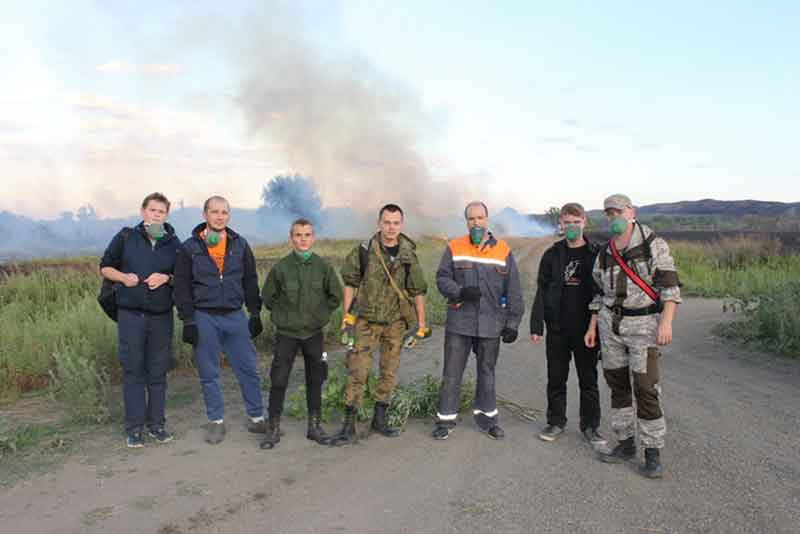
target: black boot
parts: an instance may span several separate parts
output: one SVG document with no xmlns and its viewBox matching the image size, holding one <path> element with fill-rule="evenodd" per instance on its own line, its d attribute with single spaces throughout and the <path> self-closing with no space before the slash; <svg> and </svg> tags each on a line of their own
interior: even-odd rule
<svg viewBox="0 0 800 534">
<path fill-rule="evenodd" d="M 331 437 L 327 435 L 327 434 L 321 425 L 321 417 L 319 412 L 315 412 L 311 411 L 309 415 L 307 433 L 307 439 L 312 440 L 322 445 L 329 445 L 331 442 Z"/>
<path fill-rule="evenodd" d="M 355 443 L 357 439 L 355 420 L 356 416 L 356 409 L 352 406 L 346 406 L 345 417 L 341 430 L 336 434 L 330 438 L 329 445 L 336 446 Z"/>
<path fill-rule="evenodd" d="M 389 407 L 388 403 L 376 402 L 374 408 L 374 414 L 371 425 L 371 429 L 387 437 L 398 437 L 400 433 L 399 429 L 388 426 L 388 420 L 386 416 Z"/>
<path fill-rule="evenodd" d="M 623 463 L 633 458 L 636 454 L 636 447 L 633 436 L 619 442 L 612 451 L 607 453 L 601 451 L 598 455 L 598 458 L 605 463 Z"/>
<path fill-rule="evenodd" d="M 645 448 L 645 462 L 639 466 L 639 470 L 642 475 L 648 478 L 662 478 L 663 474 L 663 467 L 660 461 L 660 451 L 656 448 Z"/>
<path fill-rule="evenodd" d="M 273 449 L 280 441 L 280 416 L 271 416 L 267 424 L 267 430 L 260 444 L 260 449 Z"/>
</svg>

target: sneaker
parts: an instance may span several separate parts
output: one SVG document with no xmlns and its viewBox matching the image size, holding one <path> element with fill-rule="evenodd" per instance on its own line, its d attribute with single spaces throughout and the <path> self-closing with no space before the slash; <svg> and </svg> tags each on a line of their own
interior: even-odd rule
<svg viewBox="0 0 800 534">
<path fill-rule="evenodd" d="M 453 431 L 453 427 L 449 425 L 439 424 L 437 423 L 434 428 L 432 432 L 432 437 L 436 440 L 446 440 Z"/>
<path fill-rule="evenodd" d="M 205 441 L 210 444 L 217 444 L 223 441 L 226 433 L 225 425 L 224 422 L 217 423 L 213 422 L 209 422 L 207 426 L 205 437 Z"/>
<path fill-rule="evenodd" d="M 556 425 L 547 425 L 538 436 L 541 440 L 548 442 L 553 442 L 564 432 L 564 428 Z"/>
<path fill-rule="evenodd" d="M 261 417 L 258 421 L 254 421 L 251 419 L 248 420 L 247 427 L 248 432 L 253 433 L 262 434 L 266 434 L 268 430 L 268 424 L 265 418 Z"/>
<path fill-rule="evenodd" d="M 157 427 L 149 429 L 148 435 L 159 443 L 163 444 L 171 442 L 173 439 L 173 435 L 167 431 L 162 427 Z"/>
<path fill-rule="evenodd" d="M 474 422 L 480 431 L 485 432 L 489 431 L 493 424 L 493 418 L 488 416 L 481 412 L 480 412 L 473 415 Z"/>
<path fill-rule="evenodd" d="M 605 463 L 617 464 L 626 462 L 636 456 L 636 445 L 633 437 L 621 441 L 609 452 L 598 451 L 598 459 Z"/>
<path fill-rule="evenodd" d="M 607 442 L 605 438 L 600 434 L 598 432 L 596 428 L 587 428 L 582 431 L 582 434 L 586 440 L 588 442 L 594 447 L 605 445 Z"/>
<path fill-rule="evenodd" d="M 143 437 L 141 432 L 134 432 L 127 435 L 126 444 L 128 448 L 144 448 L 144 442 Z"/>
<path fill-rule="evenodd" d="M 504 430 L 500 426 L 496 424 L 492 424 L 486 433 L 488 437 L 492 439 L 499 440 L 503 439 L 505 436 Z"/>
</svg>

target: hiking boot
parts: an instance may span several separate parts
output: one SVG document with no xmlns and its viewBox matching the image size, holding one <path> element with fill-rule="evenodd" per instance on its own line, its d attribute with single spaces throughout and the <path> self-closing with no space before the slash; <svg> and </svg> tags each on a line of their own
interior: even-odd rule
<svg viewBox="0 0 800 534">
<path fill-rule="evenodd" d="M 387 412 L 389 407 L 388 403 L 376 402 L 374 408 L 374 414 L 371 425 L 371 430 L 375 431 L 386 437 L 398 437 L 400 434 L 400 430 L 389 426 L 388 423 Z"/>
<path fill-rule="evenodd" d="M 352 406 L 346 406 L 345 413 L 345 418 L 341 429 L 336 435 L 332 436 L 329 444 L 333 446 L 338 446 L 357 442 L 356 425 L 355 427 L 356 409 Z"/>
<path fill-rule="evenodd" d="M 552 425 L 548 424 L 540 433 L 538 437 L 543 441 L 552 442 L 559 438 L 564 431 L 563 427 L 556 425 Z"/>
<path fill-rule="evenodd" d="M 432 437 L 436 440 L 446 440 L 453 431 L 455 426 L 454 424 L 447 422 L 437 421 L 434 428 L 432 432 Z"/>
<path fill-rule="evenodd" d="M 260 449 L 273 449 L 280 441 L 280 416 L 271 416 L 266 426 L 265 434 L 260 444 Z"/>
<path fill-rule="evenodd" d="M 662 478 L 663 474 L 663 467 L 660 461 L 660 451 L 656 448 L 645 448 L 645 456 L 644 463 L 639 466 L 639 472 L 644 476 L 648 478 Z"/>
<path fill-rule="evenodd" d="M 635 457 L 636 453 L 636 447 L 633 436 L 619 442 L 611 452 L 599 452 L 598 455 L 599 460 L 606 463 L 623 463 Z"/>
<path fill-rule="evenodd" d="M 205 441 L 210 444 L 217 444 L 223 441 L 225 437 L 226 431 L 224 422 L 210 422 L 207 426 L 205 437 Z"/>
<path fill-rule="evenodd" d="M 310 412 L 308 422 L 307 435 L 307 439 L 314 441 L 322 445 L 329 445 L 331 441 L 331 437 L 324 430 L 321 425 L 321 417 L 319 412 Z"/>
<path fill-rule="evenodd" d="M 267 433 L 268 429 L 268 425 L 266 420 L 263 416 L 255 420 L 251 419 L 248 420 L 247 427 L 248 432 L 252 433 L 263 434 Z"/>
<path fill-rule="evenodd" d="M 150 428 L 148 434 L 152 438 L 157 442 L 163 444 L 168 443 L 173 440 L 173 436 L 167 431 L 162 427 L 154 427 Z"/>
<path fill-rule="evenodd" d="M 598 447 L 607 443 L 606 439 L 598 432 L 596 428 L 587 428 L 582 431 L 583 437 L 594 447 Z"/>
<path fill-rule="evenodd" d="M 144 448 L 144 442 L 142 434 L 139 430 L 138 432 L 133 432 L 127 435 L 126 442 L 126 446 L 129 448 Z"/>
</svg>

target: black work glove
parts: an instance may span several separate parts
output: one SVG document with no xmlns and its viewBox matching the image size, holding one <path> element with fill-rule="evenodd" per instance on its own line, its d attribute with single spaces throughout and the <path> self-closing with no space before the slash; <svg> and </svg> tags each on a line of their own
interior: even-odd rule
<svg viewBox="0 0 800 534">
<path fill-rule="evenodd" d="M 512 343 L 516 340 L 518 336 L 518 332 L 516 329 L 508 327 L 504 327 L 501 333 L 501 338 L 504 343 Z"/>
<path fill-rule="evenodd" d="M 192 322 L 185 322 L 183 326 L 182 337 L 182 341 L 196 347 L 198 343 L 199 337 L 199 332 L 196 323 Z"/>
<path fill-rule="evenodd" d="M 479 287 L 475 286 L 467 286 L 461 288 L 459 295 L 459 300 L 466 302 L 476 302 L 480 300 L 481 296 L 481 292 Z"/>
<path fill-rule="evenodd" d="M 263 325 L 260 318 L 260 314 L 252 314 L 249 319 L 248 326 L 251 338 L 255 338 L 263 332 Z"/>
</svg>

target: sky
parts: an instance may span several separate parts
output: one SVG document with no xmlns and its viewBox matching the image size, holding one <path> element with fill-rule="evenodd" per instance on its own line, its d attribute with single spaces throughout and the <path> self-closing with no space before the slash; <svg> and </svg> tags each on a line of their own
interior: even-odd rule
<svg viewBox="0 0 800 534">
<path fill-rule="evenodd" d="M 238 207 L 258 207 L 262 186 L 277 173 L 312 175 L 326 204 L 373 211 L 379 201 L 420 202 L 425 211 L 450 210 L 477 196 L 494 205 L 536 212 L 574 200 L 596 209 L 608 193 L 626 192 L 637 205 L 704 198 L 800 201 L 800 31 L 800 12 L 794 2 L 560 2 L 398 1 L 238 2 L 140 1 L 136 3 L 28 1 L 4 1 L 0 55 L 7 72 L 0 87 L 0 209 L 47 219 L 90 203 L 103 218 L 131 214 L 145 195 L 155 189 L 189 205 L 199 205 L 210 194 L 224 194 Z"/>
</svg>

